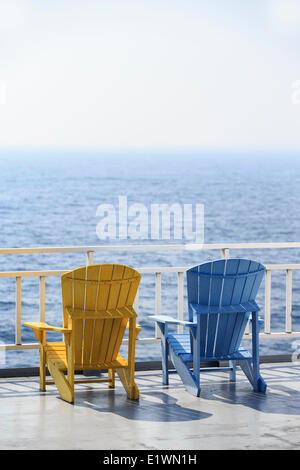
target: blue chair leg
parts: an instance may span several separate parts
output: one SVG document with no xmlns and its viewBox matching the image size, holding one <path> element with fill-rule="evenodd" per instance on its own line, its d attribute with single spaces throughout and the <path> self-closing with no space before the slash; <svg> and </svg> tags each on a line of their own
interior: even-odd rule
<svg viewBox="0 0 300 470">
<path fill-rule="evenodd" d="M 167 339 L 168 332 L 168 328 L 167 324 L 162 323 L 158 323 L 161 333 L 161 341 L 162 363 L 162 373 L 163 385 L 169 385 L 169 378 L 168 365 L 169 351 L 169 347 Z"/>
<path fill-rule="evenodd" d="M 169 347 L 168 344 L 166 337 L 165 336 L 162 340 L 161 344 L 162 350 L 162 366 L 163 380 L 163 384 L 165 385 L 169 385 L 169 381 L 168 362 L 168 355 L 169 357 L 168 350 Z"/>
<path fill-rule="evenodd" d="M 172 361 L 187 391 L 193 395 L 199 397 L 200 395 L 200 384 L 199 380 L 200 374 L 197 378 L 191 371 L 188 365 L 183 361 L 181 357 L 176 354 L 170 346 L 170 353 Z"/>
<path fill-rule="evenodd" d="M 230 362 L 229 360 L 229 365 L 230 369 L 229 374 L 229 380 L 232 382 L 236 382 L 236 362 L 235 360 L 231 360 Z"/>
<path fill-rule="evenodd" d="M 258 313 L 253 311 L 252 316 L 252 347 L 253 369 L 253 387 L 255 391 L 262 392 L 266 391 L 267 386 L 260 374 L 259 355 L 259 332 Z"/>
<path fill-rule="evenodd" d="M 256 382 L 254 390 L 258 392 L 265 392 L 267 388 L 267 386 L 264 380 L 261 376 L 259 376 Z"/>
</svg>

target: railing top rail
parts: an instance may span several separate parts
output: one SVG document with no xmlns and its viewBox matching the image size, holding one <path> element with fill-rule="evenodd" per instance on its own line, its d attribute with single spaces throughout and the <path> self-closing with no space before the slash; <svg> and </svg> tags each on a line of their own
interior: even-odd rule
<svg viewBox="0 0 300 470">
<path fill-rule="evenodd" d="M 62 269 L 58 270 L 51 270 L 43 271 L 39 270 L 35 271 L 12 271 L 0 272 L 0 278 L 15 277 L 34 277 L 38 276 L 42 277 L 53 276 L 59 276 L 63 274 L 68 271 L 67 269 L 63 270 Z M 175 267 L 168 267 L 160 266 L 156 267 L 151 266 L 149 267 L 139 267 L 135 268 L 142 274 L 165 273 L 172 273 L 170 272 L 179 273 L 183 273 L 193 266 Z M 265 265 L 267 271 L 280 270 L 300 270 L 300 264 L 271 264 Z"/>
<path fill-rule="evenodd" d="M 64 269 L 66 270 L 57 270 L 37 271 L 18 271 L 0 272 L 0 278 L 13 277 L 31 277 L 38 276 L 42 277 L 47 276 L 58 276 L 63 274 L 69 270 Z"/>
<path fill-rule="evenodd" d="M 238 249 L 275 249 L 300 248 L 300 242 L 288 242 L 284 243 L 278 242 L 273 243 L 228 243 L 206 244 L 165 244 L 161 245 L 155 244 L 115 245 L 80 246 L 58 247 L 44 247 L 10 248 L 0 248 L 0 254 L 23 254 L 46 253 L 54 253 L 97 252 L 106 251 L 110 252 L 115 251 L 160 251 L 183 250 L 193 251 L 204 250 Z"/>
<path fill-rule="evenodd" d="M 67 269 L 63 270 L 51 270 L 43 271 L 37 270 L 39 271 L 12 271 L 0 272 L 0 278 L 13 277 L 33 277 L 38 276 L 42 277 L 47 276 L 59 276 L 67 272 L 69 270 Z M 185 272 L 190 267 L 142 267 L 140 268 L 136 268 L 139 272 L 145 274 L 150 273 L 148 274 L 167 272 L 177 272 L 175 273 Z"/>
<path fill-rule="evenodd" d="M 272 265 L 266 264 L 266 266 L 265 264 L 266 270 L 285 270 L 289 269 L 290 270 L 296 270 L 300 269 L 300 264 L 270 264 Z"/>
</svg>

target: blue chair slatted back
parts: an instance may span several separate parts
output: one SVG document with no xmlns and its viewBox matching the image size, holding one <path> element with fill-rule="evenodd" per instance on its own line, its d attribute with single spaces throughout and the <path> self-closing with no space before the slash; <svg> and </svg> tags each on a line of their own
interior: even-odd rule
<svg viewBox="0 0 300 470">
<path fill-rule="evenodd" d="M 202 264 L 187 270 L 187 283 L 189 314 L 189 321 L 195 321 L 194 312 L 192 304 L 202 306 L 200 316 L 200 356 L 205 357 L 221 357 L 229 355 L 238 350 L 251 312 L 244 309 L 243 304 L 254 301 L 265 272 L 265 266 L 255 261 L 243 259 L 223 259 Z M 241 306 L 240 308 L 230 308 L 230 306 Z"/>
</svg>

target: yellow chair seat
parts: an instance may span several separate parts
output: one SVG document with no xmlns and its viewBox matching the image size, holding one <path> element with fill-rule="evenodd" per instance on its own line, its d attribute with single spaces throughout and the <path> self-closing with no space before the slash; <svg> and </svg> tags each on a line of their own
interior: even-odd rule
<svg viewBox="0 0 300 470">
<path fill-rule="evenodd" d="M 67 370 L 68 368 L 66 349 L 65 342 L 50 342 L 52 343 L 47 343 L 44 347 L 45 352 L 47 353 L 48 357 L 56 367 L 60 370 Z M 74 365 L 75 370 L 87 370 L 102 369 L 104 370 L 112 368 L 115 369 L 117 368 L 128 367 L 128 361 L 118 354 L 116 360 L 108 362 L 97 363 L 93 364 L 85 364 L 81 362 Z"/>
</svg>

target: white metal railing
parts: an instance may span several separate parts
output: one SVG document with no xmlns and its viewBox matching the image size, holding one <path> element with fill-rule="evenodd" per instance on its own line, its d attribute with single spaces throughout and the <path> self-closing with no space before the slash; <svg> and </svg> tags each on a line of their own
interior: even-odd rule
<svg viewBox="0 0 300 470">
<path fill-rule="evenodd" d="M 300 264 L 273 264 L 266 265 L 265 286 L 264 332 L 260 334 L 262 338 L 295 337 L 300 337 L 300 332 L 292 332 L 292 271 L 300 269 Z M 86 264 L 94 264 L 94 252 L 105 251 L 155 251 L 188 250 L 197 251 L 220 250 L 222 258 L 229 258 L 229 249 L 273 249 L 300 248 L 300 243 L 239 243 L 235 244 L 209 244 L 197 245 L 193 244 L 181 245 L 134 245 L 112 246 L 66 247 L 34 248 L 24 248 L 0 249 L 0 254 L 66 253 L 86 253 Z M 50 276 L 61 276 L 66 270 L 49 270 L 47 271 L 22 271 L 0 272 L 0 278 L 16 278 L 16 295 L 15 344 L 0 344 L 0 350 L 9 350 L 32 349 L 38 348 L 38 343 L 22 343 L 21 331 L 22 323 L 22 277 L 40 277 L 40 321 L 45 321 L 46 278 Z M 142 274 L 153 274 L 155 278 L 155 293 L 154 312 L 157 316 L 162 313 L 162 274 L 172 272 L 177 273 L 177 317 L 182 321 L 184 314 L 184 272 L 190 267 L 143 267 L 136 269 Z M 281 271 L 286 270 L 286 295 L 285 332 L 271 332 L 271 276 L 273 271 Z M 139 343 L 154 343 L 160 340 L 159 330 L 155 326 L 155 335 L 150 338 L 138 338 Z M 136 296 L 135 307 L 139 312 L 139 296 Z M 182 325 L 178 325 L 178 332 L 182 332 Z M 247 328 L 246 337 L 251 333 Z"/>
</svg>

